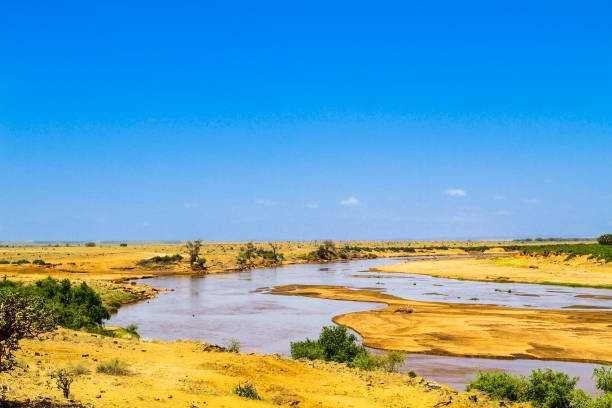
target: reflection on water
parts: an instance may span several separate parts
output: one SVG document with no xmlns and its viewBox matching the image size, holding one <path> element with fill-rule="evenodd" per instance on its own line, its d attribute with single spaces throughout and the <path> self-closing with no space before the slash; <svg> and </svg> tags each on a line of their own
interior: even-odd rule
<svg viewBox="0 0 612 408">
<path fill-rule="evenodd" d="M 182 277 L 163 277 L 147 279 L 139 281 L 155 287 L 175 289 L 171 292 L 163 292 L 155 299 L 121 308 L 107 324 L 124 326 L 133 323 L 139 326 L 139 333 L 146 338 L 159 338 L 163 340 L 195 339 L 222 344 L 235 337 L 242 343 L 243 350 L 288 354 L 290 341 L 316 337 L 322 326 L 331 324 L 331 318 L 339 314 L 369 310 L 386 306 L 382 304 L 319 299 L 294 296 L 279 296 L 262 293 L 261 289 L 290 284 L 331 285 L 373 290 L 413 300 L 464 303 L 489 304 L 504 306 L 552 309 L 573 308 L 605 309 L 611 306 L 610 291 L 601 289 L 571 288 L 537 285 L 463 281 L 437 278 L 421 275 L 370 272 L 368 268 L 394 263 L 389 259 L 376 259 L 320 265 L 308 264 L 256 270 L 232 274 L 188 278 Z M 432 356 L 410 354 L 405 369 L 412 369 L 422 376 L 462 389 L 477 369 L 501 369 L 517 373 L 528 373 L 531 369 L 548 367 L 581 377 L 584 390 L 593 390 L 591 375 L 593 366 L 589 364 L 522 360 L 497 360 Z"/>
</svg>

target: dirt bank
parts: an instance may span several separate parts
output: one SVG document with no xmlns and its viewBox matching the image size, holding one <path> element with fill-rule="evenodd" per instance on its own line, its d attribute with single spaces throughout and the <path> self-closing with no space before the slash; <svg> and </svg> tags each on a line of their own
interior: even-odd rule
<svg viewBox="0 0 612 408">
<path fill-rule="evenodd" d="M 482 396 L 470 399 L 466 393 L 459 393 L 417 377 L 413 379 L 403 375 L 354 370 L 340 364 L 317 362 L 300 362 L 277 356 L 262 356 L 237 353 L 203 351 L 207 349 L 203 343 L 187 342 L 166 343 L 133 339 L 115 339 L 61 329 L 44 341 L 24 341 L 18 356 L 21 366 L 12 375 L 2 374 L 0 380 L 5 388 L 5 396 L 9 401 L 46 400 L 47 407 L 59 406 L 63 401 L 60 391 L 47 384 L 50 372 L 69 365 L 81 367 L 85 373 L 76 377 L 70 391 L 76 404 L 95 408 L 136 407 L 262 407 L 283 406 L 306 407 L 441 407 L 499 407 L 499 402 L 492 403 Z M 115 358 L 127 363 L 130 375 L 116 376 L 96 372 L 97 364 Z M 231 391 L 237 384 L 252 381 L 262 398 L 261 402 L 248 400 L 232 394 Z"/>
</svg>

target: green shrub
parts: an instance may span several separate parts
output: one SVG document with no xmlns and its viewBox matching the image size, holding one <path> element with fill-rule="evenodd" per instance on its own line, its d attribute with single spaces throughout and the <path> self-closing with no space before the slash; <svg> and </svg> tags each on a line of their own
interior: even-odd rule
<svg viewBox="0 0 612 408">
<path fill-rule="evenodd" d="M 376 369 L 382 366 L 384 362 L 381 358 L 370 355 L 365 347 L 357 344 L 357 339 L 355 335 L 348 332 L 347 328 L 342 326 L 324 326 L 316 341 L 308 339 L 304 341 L 294 342 L 291 343 L 291 354 L 293 359 L 305 358 L 311 360 L 315 360 L 334 361 L 340 363 L 347 363 L 351 367 L 360 368 L 366 370 L 371 370 Z"/>
<path fill-rule="evenodd" d="M 600 367 L 602 368 L 594 368 L 593 376 L 596 380 L 596 388 L 604 392 L 612 393 L 612 368 Z"/>
<path fill-rule="evenodd" d="M 86 242 L 84 245 L 87 247 L 95 247 L 96 245 L 96 243 L 91 241 L 90 242 Z"/>
<path fill-rule="evenodd" d="M 382 360 L 382 367 L 388 372 L 397 372 L 399 367 L 403 366 L 405 359 L 405 353 L 397 350 L 388 351 L 386 355 L 382 357 L 381 362 Z"/>
<path fill-rule="evenodd" d="M 244 385 L 238 384 L 232 391 L 232 393 L 238 396 L 245 398 L 256 400 L 262 400 L 258 393 L 254 385 L 247 381 Z"/>
<path fill-rule="evenodd" d="M 548 370 L 534 370 L 528 378 L 521 376 L 514 376 L 504 372 L 498 372 L 490 373 L 478 372 L 476 380 L 470 382 L 466 390 L 476 389 L 488 393 L 493 400 L 504 399 L 521 402 L 531 402 L 533 406 L 544 408 L 591 408 L 591 403 L 589 397 L 575 387 L 578 377 L 570 378 L 567 374 Z"/>
<path fill-rule="evenodd" d="M 140 338 L 140 336 L 138 332 L 137 333 L 138 327 L 136 324 L 131 324 L 125 327 L 125 331 L 132 336 L 136 338 Z"/>
<path fill-rule="evenodd" d="M 305 358 L 311 360 L 325 360 L 325 356 L 323 348 L 319 345 L 317 341 L 306 339 L 305 341 L 291 342 L 290 346 L 292 359 L 296 359 Z"/>
<path fill-rule="evenodd" d="M 506 399 L 512 401 L 520 401 L 527 387 L 527 381 L 523 376 L 517 377 L 504 372 L 497 371 L 492 373 L 478 371 L 476 375 L 476 379 L 468 384 L 466 391 L 477 390 L 488 393 L 491 398 L 495 400 Z"/>
<path fill-rule="evenodd" d="M 536 407 L 549 408 L 570 408 L 572 404 L 572 397 L 574 396 L 575 386 L 579 377 L 570 378 L 567 374 L 560 372 L 554 372 L 550 369 L 544 370 L 538 370 L 533 371 L 528 380 L 530 381 L 525 394 L 525 399 L 532 402 Z"/>
<path fill-rule="evenodd" d="M 131 373 L 128 367 L 127 363 L 117 359 L 113 359 L 108 361 L 102 362 L 97 366 L 96 371 L 100 373 L 117 376 L 125 376 Z"/>
<path fill-rule="evenodd" d="M 325 356 L 325 360 L 339 362 L 339 363 L 352 361 L 359 353 L 366 349 L 356 343 L 357 339 L 355 335 L 351 333 L 349 333 L 347 328 L 343 326 L 325 326 L 319 336 L 318 341 L 319 345 L 323 348 L 323 352 Z"/>
<path fill-rule="evenodd" d="M 110 314 L 108 310 L 102 303 L 100 296 L 84 282 L 77 286 L 72 286 L 68 279 L 58 281 L 50 277 L 43 280 L 38 281 L 33 285 L 25 287 L 26 290 L 42 297 L 49 302 L 58 318 L 58 322 L 61 326 L 73 329 L 77 329 L 86 328 L 91 330 L 99 327 L 104 319 L 110 318 Z"/>
<path fill-rule="evenodd" d="M 0 264 L 9 264 L 11 263 L 7 260 L 0 260 Z"/>
<path fill-rule="evenodd" d="M 612 245 L 612 234 L 605 234 L 603 235 L 599 236 L 597 240 L 600 245 Z"/>
<path fill-rule="evenodd" d="M 127 247 L 127 243 L 120 243 L 120 247 Z"/>
<path fill-rule="evenodd" d="M 381 359 L 376 356 L 374 356 L 368 352 L 364 350 L 363 352 L 358 353 L 356 357 L 350 362 L 349 361 L 349 366 L 353 368 L 357 368 L 368 371 L 373 371 L 378 369 L 381 367 L 382 363 Z"/>
<path fill-rule="evenodd" d="M 28 264 L 31 262 L 25 259 L 21 259 L 16 261 L 10 262 L 13 264 L 19 265 L 24 264 Z"/>
<path fill-rule="evenodd" d="M 34 264 L 43 265 L 46 265 L 46 262 L 45 261 L 40 259 L 37 259 L 31 262 Z"/>
<path fill-rule="evenodd" d="M 411 370 L 409 371 L 408 371 L 407 375 L 411 378 L 415 378 L 417 375 L 415 371 Z"/>
<path fill-rule="evenodd" d="M 231 352 L 239 352 L 241 347 L 241 344 L 237 339 L 233 338 L 232 338 L 227 341 L 228 343 L 226 348 Z"/>
</svg>

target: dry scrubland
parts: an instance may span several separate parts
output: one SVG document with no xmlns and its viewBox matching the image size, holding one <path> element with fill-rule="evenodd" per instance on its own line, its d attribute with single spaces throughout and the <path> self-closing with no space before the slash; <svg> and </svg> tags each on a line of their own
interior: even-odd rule
<svg viewBox="0 0 612 408">
<path fill-rule="evenodd" d="M 168 343 L 130 339 L 116 339 L 61 329 L 42 342 L 32 340 L 24 342 L 23 350 L 19 354 L 22 368 L 18 368 L 12 375 L 4 374 L 0 377 L 10 399 L 22 402 L 23 406 L 33 406 L 35 401 L 45 402 L 51 406 L 74 406 L 62 398 L 60 391 L 48 386 L 49 373 L 61 367 L 68 367 L 80 371 L 71 387 L 72 398 L 75 406 L 104 408 L 125 407 L 261 407 L 284 406 L 313 407 L 498 407 L 499 402 L 489 402 L 488 398 L 478 393 L 457 393 L 450 389 L 422 379 L 384 372 L 364 372 L 334 363 L 294 361 L 280 356 L 249 355 L 242 353 L 204 351 L 206 344 L 191 342 L 176 342 Z M 112 375 L 97 372 L 97 365 L 112 359 L 119 359 L 126 364 L 127 375 Z M 262 400 L 249 400 L 230 393 L 235 385 L 249 381 L 257 388 Z"/>
<path fill-rule="evenodd" d="M 105 407 L 173 406 L 180 407 L 234 407 L 282 405 L 311 407 L 437 407 L 500 406 L 482 397 L 473 398 L 397 374 L 361 372 L 336 364 L 291 361 L 286 358 L 203 351 L 202 344 L 187 342 L 162 343 L 131 339 L 119 339 L 61 329 L 43 342 L 28 340 L 19 355 L 22 368 L 1 376 L 5 397 L 14 400 L 49 398 L 44 406 L 69 406 L 70 402 L 60 398 L 61 393 L 47 383 L 51 371 L 72 364 L 84 367 L 91 372 L 77 376 L 71 390 L 76 400 L 86 406 Z M 365 344 L 373 347 L 426 353 L 513 358 L 569 359 L 579 361 L 612 362 L 612 312 L 591 311 L 550 311 L 412 301 L 374 292 L 351 290 L 345 288 L 292 286 L 274 289 L 276 294 L 387 303 L 388 307 L 378 310 L 336 316 L 336 322 L 353 328 L 364 336 Z M 191 270 L 183 244 L 129 244 L 125 248 L 116 244 L 91 247 L 40 247 L 30 246 L 0 248 L 0 261 L 43 260 L 46 264 L 0 264 L 0 273 L 9 279 L 30 282 L 49 276 L 87 283 L 98 291 L 107 304 L 129 303 L 156 295 L 156 289 L 127 283 L 126 279 L 168 274 L 230 273 L 241 266 L 235 260 L 245 243 L 205 243 L 199 256 L 206 257 L 207 270 Z M 484 251 L 492 257 L 421 261 L 378 268 L 387 272 L 419 273 L 444 277 L 478 280 L 535 282 L 555 282 L 593 286 L 612 283 L 612 265 L 579 256 L 570 260 L 562 256 L 538 257 L 518 256 L 500 249 Z M 407 255 L 467 254 L 461 247 L 497 244 L 489 242 L 359 242 L 336 244 L 374 248 L 364 252 L 353 252 L 349 258 L 404 255 L 391 247 L 449 246 L 444 250 L 418 250 Z M 278 242 L 278 251 L 284 254 L 285 264 L 310 262 L 302 256 L 319 248 L 320 242 Z M 97 364 L 117 357 L 128 364 L 131 375 L 115 376 L 95 372 Z M 229 392 L 237 383 L 251 380 L 262 396 L 262 401 L 245 400 Z M 181 254 L 183 261 L 161 264 L 138 264 L 145 258 Z M 269 249 L 266 243 L 256 243 L 257 247 Z M 20 406 L 32 406 L 31 401 Z"/>
</svg>

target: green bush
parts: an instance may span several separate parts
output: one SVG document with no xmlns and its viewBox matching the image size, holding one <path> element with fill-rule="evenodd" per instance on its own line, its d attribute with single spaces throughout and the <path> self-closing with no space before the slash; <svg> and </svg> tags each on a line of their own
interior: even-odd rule
<svg viewBox="0 0 612 408">
<path fill-rule="evenodd" d="M 291 354 L 293 359 L 305 358 L 311 360 L 317 360 L 332 361 L 340 363 L 347 363 L 351 367 L 367 370 L 374 370 L 384 366 L 387 361 L 384 357 L 372 356 L 363 345 L 357 344 L 357 339 L 355 335 L 348 332 L 347 328 L 342 326 L 325 326 L 316 341 L 308 339 L 304 341 L 294 342 L 291 343 Z"/>
<path fill-rule="evenodd" d="M 0 260 L 0 264 L 9 264 L 11 263 L 7 260 Z"/>
<path fill-rule="evenodd" d="M 120 247 L 127 247 L 127 243 L 120 243 Z"/>
<path fill-rule="evenodd" d="M 597 240 L 600 245 L 612 245 L 612 234 L 605 234 L 603 235 L 599 236 Z"/>
<path fill-rule="evenodd" d="M 292 359 L 296 359 L 305 358 L 309 360 L 325 360 L 325 356 L 323 348 L 319 345 L 317 341 L 306 339 L 305 341 L 291 342 L 290 346 Z"/>
<path fill-rule="evenodd" d="M 73 329 L 77 329 L 86 328 L 91 330 L 99 328 L 103 320 L 110 318 L 110 314 L 108 310 L 102 303 L 100 296 L 84 282 L 77 286 L 72 286 L 68 279 L 58 281 L 50 277 L 43 280 L 38 281 L 33 285 L 26 286 L 24 289 L 42 297 L 49 302 L 55 313 L 58 318 L 58 322 L 61 326 Z"/>
<path fill-rule="evenodd" d="M 612 393 L 612 368 L 601 367 L 594 369 L 593 376 L 596 380 L 596 388 L 604 392 L 608 393 Z"/>
<path fill-rule="evenodd" d="M 374 356 L 365 350 L 361 351 L 357 355 L 348 365 L 353 368 L 358 368 L 367 371 L 372 371 L 376 370 L 380 368 L 382 364 L 381 360 L 378 356 Z"/>
<path fill-rule="evenodd" d="M 512 401 L 517 401 L 521 400 L 527 386 L 527 381 L 523 376 L 517 377 L 504 372 L 497 371 L 492 373 L 478 371 L 476 375 L 476 379 L 468 384 L 466 391 L 475 390 L 486 392 L 494 400 L 506 399 Z"/>
<path fill-rule="evenodd" d="M 539 370 L 532 371 L 532 373 L 529 377 L 529 385 L 524 396 L 525 400 L 530 401 L 537 407 L 548 408 L 570 408 L 572 405 L 572 398 L 575 394 L 575 386 L 579 377 L 570 378 L 567 374 L 560 372 L 554 372 L 550 369 L 544 370 Z"/>
<path fill-rule="evenodd" d="M 117 359 L 113 359 L 108 361 L 102 362 L 97 366 L 96 371 L 100 373 L 117 376 L 125 376 L 131 373 L 128 367 L 127 363 Z"/>
<path fill-rule="evenodd" d="M 57 388 L 62 391 L 64 398 L 69 398 L 70 394 L 70 386 L 74 380 L 72 375 L 68 369 L 60 369 L 56 371 L 51 373 L 50 377 L 55 380 Z"/>
<path fill-rule="evenodd" d="M 45 261 L 40 259 L 37 259 L 31 262 L 34 264 L 43 265 L 46 265 L 46 262 Z"/>
<path fill-rule="evenodd" d="M 534 370 L 528 378 L 521 376 L 514 376 L 504 372 L 485 373 L 477 372 L 477 378 L 468 385 L 467 391 L 475 389 L 488 393 L 493 400 L 503 399 L 521 402 L 531 402 L 533 406 L 544 408 L 591 408 L 603 402 L 592 399 L 582 391 L 575 389 L 578 377 L 570 378 L 567 374 L 548 370 Z"/>
<path fill-rule="evenodd" d="M 24 264 L 28 264 L 31 262 L 25 259 L 21 259 L 16 261 L 10 262 L 13 264 L 19 265 Z"/>
<path fill-rule="evenodd" d="M 232 391 L 232 393 L 241 397 L 256 400 L 262 400 L 258 393 L 254 385 L 247 381 L 244 385 L 238 384 Z"/>
</svg>

